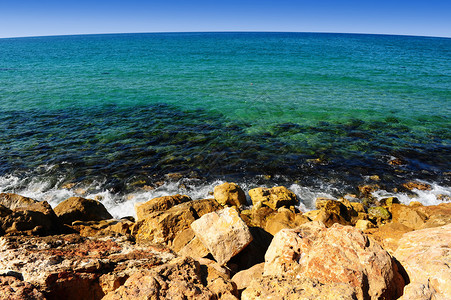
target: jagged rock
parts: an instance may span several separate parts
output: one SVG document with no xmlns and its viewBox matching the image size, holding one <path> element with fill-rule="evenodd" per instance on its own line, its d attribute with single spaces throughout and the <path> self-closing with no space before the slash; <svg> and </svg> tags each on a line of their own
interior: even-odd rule
<svg viewBox="0 0 451 300">
<path fill-rule="evenodd" d="M 34 286 L 27 282 L 25 282 L 15 277 L 11 276 L 0 276 L 0 299 L 9 300 L 25 300 L 23 299 L 32 300 L 44 300 L 46 299 L 42 293 L 37 290 Z"/>
<path fill-rule="evenodd" d="M 384 198 L 379 201 L 379 205 L 384 206 L 392 206 L 394 204 L 398 204 L 401 202 L 395 197 L 387 197 L 389 198 Z"/>
<path fill-rule="evenodd" d="M 366 213 L 365 208 L 363 204 L 364 203 L 358 202 L 350 202 L 350 204 L 354 210 L 358 213 Z"/>
<path fill-rule="evenodd" d="M 0 205 L 3 205 L 8 208 L 12 210 L 16 208 L 26 207 L 33 204 L 39 202 L 37 201 L 27 197 L 22 196 L 17 194 L 9 193 L 0 193 Z"/>
<path fill-rule="evenodd" d="M 218 263 L 222 265 L 228 262 L 231 258 L 242 250 L 252 241 L 252 237 L 248 227 L 240 217 L 238 211 L 233 208 L 224 208 L 223 210 L 206 214 L 191 224 L 191 228 L 194 230 L 195 234 L 202 242 L 213 256 Z"/>
<path fill-rule="evenodd" d="M 257 209 L 253 209 L 251 212 L 251 219 L 249 223 L 248 224 L 247 222 L 248 226 L 253 226 L 258 227 L 265 228 L 268 217 L 275 213 L 275 210 L 265 206 L 264 206 Z"/>
<path fill-rule="evenodd" d="M 96 200 L 87 199 L 79 197 L 72 197 L 65 200 L 56 206 L 54 210 L 56 214 L 63 224 L 71 224 L 75 221 L 97 221 L 109 219 L 113 218 L 103 205 L 103 204 Z"/>
<path fill-rule="evenodd" d="M 126 219 L 119 220 L 109 219 L 110 220 L 92 221 L 74 221 L 70 227 L 76 231 L 82 236 L 86 237 L 102 235 L 104 236 L 111 235 L 131 235 L 131 229 L 134 223 Z"/>
<path fill-rule="evenodd" d="M 138 221 L 132 229 L 132 233 L 136 238 L 139 243 L 145 241 L 157 244 L 164 244 L 172 247 L 173 241 L 178 234 L 186 229 L 188 229 L 192 222 L 207 213 L 220 209 L 222 207 L 213 199 L 202 199 L 183 203 L 175 206 L 166 211 L 157 211 L 150 214 L 144 220 Z"/>
<path fill-rule="evenodd" d="M 176 259 L 169 263 L 147 270 L 136 272 L 126 280 L 125 284 L 114 291 L 109 293 L 103 298 L 105 300 L 124 299 L 214 299 L 219 298 L 218 291 L 222 294 L 227 292 L 224 286 L 219 287 L 214 283 L 209 282 L 206 288 L 202 283 L 201 268 L 199 262 L 187 257 Z M 235 291 L 228 291 L 232 296 Z M 229 285 L 233 290 L 233 284 Z M 221 283 L 227 284 L 225 280 Z"/>
<path fill-rule="evenodd" d="M 237 184 L 233 183 L 225 182 L 224 184 L 218 185 L 214 187 L 214 198 L 222 205 L 227 205 L 239 207 L 246 204 L 246 197 L 244 192 Z"/>
<path fill-rule="evenodd" d="M 416 209 L 402 204 L 393 204 L 390 208 L 392 215 L 392 222 L 399 223 L 404 225 L 413 229 L 418 229 L 422 227 L 426 221 L 427 218 L 426 215 L 420 212 Z"/>
<path fill-rule="evenodd" d="M 284 208 L 280 208 L 277 213 L 275 213 L 268 217 L 267 221 L 265 225 L 265 230 L 273 235 L 279 231 L 284 228 L 294 228 L 309 221 L 309 219 L 301 214 L 296 214 L 288 209 Z"/>
<path fill-rule="evenodd" d="M 318 281 L 322 284 L 337 284 L 341 283 L 349 285 L 354 291 L 358 299 L 395 299 L 401 295 L 404 281 L 390 255 L 380 246 L 354 227 L 335 224 L 329 229 L 316 222 L 303 224 L 296 229 L 283 229 L 276 234 L 265 256 L 265 268 L 264 275 L 285 276 L 297 278 L 308 278 Z"/>
<path fill-rule="evenodd" d="M 139 203 L 135 204 L 135 209 L 138 221 L 144 219 L 154 212 L 159 211 L 165 211 L 176 205 L 186 202 L 193 201 L 189 196 L 183 195 L 177 194 L 177 195 L 154 198 L 144 203 Z"/>
<path fill-rule="evenodd" d="M 61 229 L 61 224 L 51 207 L 46 201 L 41 202 L 37 202 L 24 206 L 17 206 L 12 210 L 4 207 L 0 209 L 2 218 L 0 220 L 0 232 L 11 235 L 46 235 L 59 233 Z"/>
<path fill-rule="evenodd" d="M 420 228 L 420 229 L 436 227 L 443 226 L 451 223 L 451 203 L 443 203 L 433 206 L 425 206 L 414 208 L 418 213 L 423 214 L 427 216 L 427 220 Z"/>
<path fill-rule="evenodd" d="M 49 299 L 100 299 L 104 296 L 103 288 L 100 284 L 100 277 L 107 274 L 110 280 L 127 278 L 138 269 L 148 269 L 166 262 L 175 257 L 168 250 L 147 246 L 138 246 L 123 238 L 115 239 L 110 237 L 101 239 L 91 238 L 83 238 L 78 235 L 59 235 L 61 236 L 38 237 L 0 237 L 0 269 L 11 270 L 21 274 L 24 280 L 32 284 Z"/>
<path fill-rule="evenodd" d="M 253 205 L 257 205 L 260 201 L 262 204 L 267 206 L 275 210 L 283 206 L 287 207 L 291 206 L 296 205 L 297 201 L 296 195 L 285 187 L 283 186 L 277 186 L 279 187 L 274 187 L 270 189 L 268 188 L 256 188 L 249 190 L 249 194 L 251 198 Z"/>
<path fill-rule="evenodd" d="M 342 300 L 348 300 L 357 299 L 356 293 L 350 285 L 343 283 L 330 283 L 324 284 L 316 280 L 308 278 L 298 278 L 278 276 L 265 276 L 251 281 L 250 285 L 243 291 L 241 299 L 243 300 L 274 299 L 295 300 L 302 299 L 319 299 Z"/>
<path fill-rule="evenodd" d="M 253 279 L 258 279 L 262 277 L 263 276 L 264 268 L 264 263 L 259 263 L 246 270 L 243 270 L 237 273 L 232 277 L 232 281 L 236 284 L 238 290 L 242 290 L 248 287 Z"/>
<path fill-rule="evenodd" d="M 419 230 L 407 233 L 399 240 L 399 245 L 394 255 L 406 270 L 411 283 L 406 287 L 405 292 L 404 299 L 451 299 L 451 262 L 451 224 L 444 226 Z M 429 298 L 411 298 L 419 295 L 433 295 Z"/>
</svg>

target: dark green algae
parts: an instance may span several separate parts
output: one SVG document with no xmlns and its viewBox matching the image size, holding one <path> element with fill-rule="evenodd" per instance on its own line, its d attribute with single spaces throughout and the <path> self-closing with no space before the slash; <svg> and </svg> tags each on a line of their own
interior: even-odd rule
<svg viewBox="0 0 451 300">
<path fill-rule="evenodd" d="M 26 184 L 35 177 L 47 180 L 49 188 L 58 187 L 70 182 L 88 184 L 101 181 L 103 187 L 118 193 L 125 192 L 143 185 L 152 185 L 166 178 L 165 174 L 177 172 L 186 177 L 207 181 L 218 179 L 234 180 L 241 182 L 264 175 L 280 183 L 294 182 L 313 187 L 326 183 L 342 190 L 351 190 L 366 180 L 367 176 L 378 174 L 384 187 L 392 188 L 409 179 L 423 179 L 449 185 L 450 180 L 447 173 L 451 159 L 451 133 L 446 128 L 424 132 L 414 132 L 396 118 L 388 117 L 383 121 L 363 121 L 355 118 L 342 122 L 319 122 L 315 124 L 289 123 L 274 124 L 259 132 L 249 131 L 252 125 L 244 120 L 231 120 L 220 114 L 200 109 L 182 110 L 174 106 L 161 103 L 131 108 L 113 105 L 96 108 L 46 111 L 31 110 L 25 111 L 9 111 L 0 116 L 0 128 L 5 128 L 0 133 L 0 176 L 11 174 L 23 179 L 22 184 Z M 387 162 L 395 156 L 405 163 L 395 167 Z"/>
</svg>

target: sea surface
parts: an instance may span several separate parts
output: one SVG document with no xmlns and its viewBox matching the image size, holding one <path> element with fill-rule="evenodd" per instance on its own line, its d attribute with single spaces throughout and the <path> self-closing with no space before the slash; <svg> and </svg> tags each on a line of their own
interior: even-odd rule
<svg viewBox="0 0 451 300">
<path fill-rule="evenodd" d="M 150 34 L 85 35 L 0 39 L 0 192 L 13 192 L 56 204 L 70 196 L 80 195 L 99 198 L 116 217 L 133 215 L 133 203 L 164 195 L 182 193 L 198 198 L 209 197 L 214 185 L 226 181 L 235 181 L 247 189 L 259 186 L 286 185 L 298 194 L 300 209 L 311 209 L 316 196 L 338 197 L 348 193 L 357 193 L 357 185 L 377 184 L 382 188 L 375 196 L 397 195 L 404 203 L 414 200 L 427 204 L 439 204 L 438 194 L 451 196 L 451 38 L 374 35 L 299 33 L 157 33 Z M 410 179 L 431 184 L 432 190 L 409 193 L 401 188 Z"/>
</svg>

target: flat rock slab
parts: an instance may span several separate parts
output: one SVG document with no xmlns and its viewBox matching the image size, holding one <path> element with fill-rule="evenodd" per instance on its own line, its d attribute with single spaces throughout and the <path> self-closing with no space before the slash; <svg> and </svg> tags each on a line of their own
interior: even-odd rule
<svg viewBox="0 0 451 300">
<path fill-rule="evenodd" d="M 209 251 L 220 265 L 223 265 L 247 246 L 252 240 L 252 236 L 245 222 L 241 219 L 237 210 L 233 208 L 226 208 L 216 212 L 208 213 L 192 223 L 191 226 L 196 235 Z"/>
</svg>

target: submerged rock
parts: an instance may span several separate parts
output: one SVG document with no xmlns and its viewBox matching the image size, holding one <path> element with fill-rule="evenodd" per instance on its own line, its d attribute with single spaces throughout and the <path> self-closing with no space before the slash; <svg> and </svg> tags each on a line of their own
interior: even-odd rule
<svg viewBox="0 0 451 300">
<path fill-rule="evenodd" d="M 237 184 L 233 183 L 225 182 L 224 184 L 218 185 L 214 187 L 214 196 L 215 200 L 222 205 L 228 205 L 232 206 L 241 207 L 242 205 L 246 205 L 246 197 L 244 192 Z"/>
<path fill-rule="evenodd" d="M 239 216 L 239 214 L 237 210 L 233 208 L 224 208 L 223 210 L 206 214 L 191 224 L 191 227 L 194 231 L 196 235 L 202 242 L 220 265 L 227 263 L 230 259 L 246 247 L 252 240 L 252 236 L 247 226 Z"/>
<path fill-rule="evenodd" d="M 75 221 L 97 221 L 109 219 L 113 218 L 103 205 L 103 204 L 96 200 L 87 199 L 79 197 L 72 197 L 65 200 L 56 206 L 54 210 L 56 214 L 63 224 L 71 224 Z"/>
</svg>

